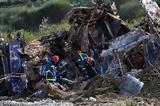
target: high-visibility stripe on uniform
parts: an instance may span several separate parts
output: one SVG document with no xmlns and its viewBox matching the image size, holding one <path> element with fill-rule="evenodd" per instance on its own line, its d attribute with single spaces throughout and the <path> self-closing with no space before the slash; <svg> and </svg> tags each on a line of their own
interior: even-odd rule
<svg viewBox="0 0 160 106">
<path fill-rule="evenodd" d="M 79 54 L 81 59 L 82 61 L 83 59 L 82 53 Z"/>
<path fill-rule="evenodd" d="M 87 56 L 88 58 L 87 54 L 84 58 L 83 55 L 83 53 L 80 53 L 79 55 L 81 59 L 82 60 L 84 60 Z"/>
<path fill-rule="evenodd" d="M 48 75 L 48 73 L 54 74 L 49 70 L 47 71 L 46 72 L 46 80 L 51 81 L 56 81 L 55 77 L 54 80 L 53 78 L 49 78 Z M 54 75 L 53 74 L 53 76 L 54 76 Z"/>
</svg>

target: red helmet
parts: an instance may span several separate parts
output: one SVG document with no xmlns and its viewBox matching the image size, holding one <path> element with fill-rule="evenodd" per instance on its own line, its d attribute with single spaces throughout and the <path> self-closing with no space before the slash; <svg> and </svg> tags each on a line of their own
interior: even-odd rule
<svg viewBox="0 0 160 106">
<path fill-rule="evenodd" d="M 60 60 L 59 56 L 55 55 L 53 56 L 52 57 L 52 61 L 57 62 Z"/>
<path fill-rule="evenodd" d="M 89 64 L 93 64 L 91 63 L 95 60 L 91 57 L 88 57 L 87 59 L 87 63 Z"/>
</svg>

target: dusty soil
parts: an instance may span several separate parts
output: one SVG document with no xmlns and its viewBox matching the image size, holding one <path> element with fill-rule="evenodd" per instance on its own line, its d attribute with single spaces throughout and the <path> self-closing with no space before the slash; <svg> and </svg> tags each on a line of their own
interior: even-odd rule
<svg viewBox="0 0 160 106">
<path fill-rule="evenodd" d="M 38 100 L 39 99 L 35 100 L 33 98 L 33 101 L 27 101 L 27 99 L 21 99 L 11 100 L 7 100 L 7 97 L 3 97 L 4 100 L 2 100 L 0 102 L 0 106 L 160 106 L 160 101 L 157 99 L 150 99 L 138 97 L 130 98 L 122 98 L 115 94 L 108 94 L 108 96 L 104 95 L 98 95 L 94 98 L 95 97 L 85 98 L 80 98 L 82 99 L 78 101 L 74 103 L 73 103 L 69 101 L 58 101 L 50 99 Z M 0 98 L 2 99 L 2 97 Z"/>
<path fill-rule="evenodd" d="M 140 79 L 144 82 L 144 86 L 140 94 L 136 97 L 127 98 L 121 97 L 118 95 L 119 91 L 119 85 L 121 82 L 122 78 L 117 78 L 113 79 L 105 78 L 107 77 L 98 76 L 94 78 L 84 82 L 80 84 L 75 85 L 75 86 L 72 91 L 66 93 L 70 96 L 68 96 L 64 99 L 66 100 L 53 100 L 48 98 L 44 99 L 40 98 L 30 98 L 26 97 L 22 98 L 12 97 L 0 97 L 0 106 L 160 106 L 160 101 L 159 78 L 147 73 L 141 73 L 140 76 L 141 77 Z"/>
</svg>

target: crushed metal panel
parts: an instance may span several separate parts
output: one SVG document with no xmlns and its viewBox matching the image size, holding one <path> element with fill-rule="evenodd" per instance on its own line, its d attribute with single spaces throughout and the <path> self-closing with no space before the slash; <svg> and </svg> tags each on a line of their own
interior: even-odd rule
<svg viewBox="0 0 160 106">
<path fill-rule="evenodd" d="M 138 95 L 143 87 L 144 83 L 140 81 L 138 81 L 140 80 L 134 77 L 129 74 L 127 74 L 123 80 L 119 88 L 120 88 L 120 95 L 123 96 L 134 96 Z"/>
<path fill-rule="evenodd" d="M 114 40 L 113 41 L 109 47 L 109 49 L 105 50 L 102 51 L 101 55 L 102 57 L 106 57 L 108 55 L 112 55 L 112 51 L 116 50 L 114 51 L 119 52 L 124 52 L 126 49 L 127 51 L 132 49 L 133 48 L 145 39 L 148 39 L 149 37 L 149 35 L 145 35 L 145 34 L 141 29 L 137 28 L 132 31 L 122 36 L 118 37 Z"/>
<path fill-rule="evenodd" d="M 130 31 L 129 28 L 128 29 L 125 23 L 122 19 L 120 19 L 118 15 L 114 15 L 110 13 L 107 13 L 106 19 L 107 18 L 105 21 L 108 21 L 108 23 L 112 33 L 113 33 L 114 37 L 116 37 L 121 35 L 123 35 L 119 33 L 119 31 L 123 29 L 120 28 L 123 28 L 124 32 L 125 35 L 125 33 Z"/>
<path fill-rule="evenodd" d="M 123 72 L 125 69 L 124 70 L 125 66 L 125 64 L 124 66 L 121 58 L 119 54 L 114 52 L 113 51 L 113 55 L 112 56 L 108 56 L 106 60 L 107 65 L 106 69 L 107 67 L 107 70 L 105 74 L 106 76 L 111 78 L 115 78 L 119 76 L 122 76 Z"/>
<path fill-rule="evenodd" d="M 156 0 L 140 0 L 140 2 L 145 11 L 148 16 L 150 20 L 150 26 L 152 27 L 159 37 L 160 37 L 159 35 L 160 33 L 160 9 L 158 5 L 155 1 Z"/>
<path fill-rule="evenodd" d="M 157 3 L 153 0 L 140 0 L 140 2 L 142 6 L 145 10 L 145 11 L 154 23 L 160 26 L 160 9 Z"/>
<path fill-rule="evenodd" d="M 22 73 L 22 65 L 20 57 L 18 53 L 18 49 L 20 49 L 20 44 L 18 43 L 14 43 L 16 44 L 10 44 L 8 45 L 9 49 L 9 53 L 10 67 L 10 72 L 13 73 Z"/>
<path fill-rule="evenodd" d="M 13 92 L 16 93 L 20 93 L 25 89 L 27 85 L 27 81 L 25 77 L 24 72 L 22 68 L 22 64 L 21 59 L 18 53 L 18 49 L 20 49 L 20 44 L 18 43 L 9 43 L 8 47 L 9 51 L 9 55 L 8 59 L 10 71 L 10 74 L 12 74 L 10 79 L 9 82 L 9 83 L 11 87 Z"/>
<path fill-rule="evenodd" d="M 70 33 L 71 33 L 70 41 L 72 46 L 72 48 L 75 48 L 75 45 L 77 45 L 77 48 L 81 48 L 82 51 L 87 52 L 88 45 L 90 45 L 94 48 L 99 49 L 104 48 L 108 48 L 108 45 L 105 43 L 101 43 L 103 42 L 107 42 L 110 40 L 127 33 L 130 31 L 122 20 L 118 16 L 114 14 L 112 8 L 108 5 L 103 4 L 103 5 L 99 7 L 98 5 L 97 5 L 93 7 L 81 7 L 72 9 L 66 16 L 67 19 L 71 25 Z M 89 36 L 89 40 L 88 38 Z M 102 37 L 103 36 L 105 37 Z"/>
<path fill-rule="evenodd" d="M 10 73 L 9 70 L 9 65 L 8 60 L 6 56 L 2 57 L 3 60 L 1 61 L 3 61 L 4 71 L 5 74 L 9 74 Z"/>
<path fill-rule="evenodd" d="M 125 72 L 127 69 L 126 65 L 123 62 L 124 56 L 123 58 L 123 53 L 124 53 L 131 50 L 141 43 L 142 43 L 142 41 L 149 38 L 149 35 L 145 35 L 145 33 L 140 29 L 138 28 L 122 36 L 115 38 L 116 39 L 112 41 L 110 47 L 109 45 L 109 49 L 105 50 L 102 51 L 101 56 L 106 58 L 106 59 L 103 64 L 104 64 L 104 65 L 107 70 L 106 74 L 113 78 L 119 75 L 122 75 L 124 70 Z"/>
<path fill-rule="evenodd" d="M 23 92 L 26 87 L 27 89 L 27 80 L 26 79 L 22 79 L 17 77 L 12 77 L 9 82 L 10 82 L 12 88 L 12 92 L 17 93 L 22 93 Z"/>
<path fill-rule="evenodd" d="M 149 39 L 150 40 L 145 40 L 144 45 L 144 51 L 146 59 L 146 61 L 149 65 L 153 65 L 157 63 L 156 62 L 160 60 L 160 39 L 158 38 L 154 38 L 153 40 Z"/>
</svg>

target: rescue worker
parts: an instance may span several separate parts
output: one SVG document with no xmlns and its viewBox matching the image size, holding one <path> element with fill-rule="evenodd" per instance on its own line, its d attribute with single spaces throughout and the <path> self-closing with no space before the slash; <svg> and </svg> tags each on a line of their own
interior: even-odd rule
<svg viewBox="0 0 160 106">
<path fill-rule="evenodd" d="M 62 73 L 63 73 L 64 69 L 65 70 L 67 63 L 66 61 L 62 59 L 61 61 L 58 55 L 54 55 L 53 57 L 52 55 L 52 62 L 56 68 L 57 69 L 57 73 L 58 75 Z"/>
<path fill-rule="evenodd" d="M 91 78 L 97 75 L 97 72 L 95 68 L 96 62 L 92 57 L 88 57 L 85 62 L 85 67 L 87 71 L 89 79 L 90 78 Z"/>
<path fill-rule="evenodd" d="M 63 86 L 61 85 L 66 84 L 68 86 L 72 85 L 73 83 L 73 81 L 68 79 L 67 76 L 67 72 L 66 74 L 65 68 L 67 63 L 63 60 L 60 60 L 60 57 L 58 55 L 54 55 L 50 58 L 46 58 L 45 62 L 42 64 L 42 68 L 41 73 L 42 77 L 52 83 L 53 83 L 61 88 L 63 88 Z"/>
<path fill-rule="evenodd" d="M 89 79 L 95 76 L 97 73 L 95 69 L 95 64 L 96 64 L 95 60 L 91 57 L 87 57 L 89 56 L 85 53 L 80 52 L 82 51 L 77 51 L 77 54 L 76 55 L 73 59 L 73 60 L 76 64 L 76 65 L 78 68 L 80 72 L 80 76 L 84 77 L 84 80 L 89 78 Z"/>
<path fill-rule="evenodd" d="M 56 69 L 53 63 L 51 62 L 53 61 L 48 60 L 47 56 L 44 62 L 43 62 L 41 70 L 41 74 L 42 78 L 43 78 L 49 81 L 50 82 L 54 83 L 58 80 L 57 79 L 56 75 L 57 77 L 56 73 Z"/>
<path fill-rule="evenodd" d="M 51 57 L 52 63 L 57 67 L 60 60 L 59 56 L 57 55 L 55 55 Z"/>
<path fill-rule="evenodd" d="M 57 82 L 61 84 L 66 83 L 68 85 L 72 85 L 73 84 L 73 80 L 72 82 L 69 78 L 68 80 L 67 74 L 65 69 L 66 69 L 67 62 L 64 60 L 60 60 L 59 56 L 58 55 L 54 55 L 53 57 L 52 55 L 52 61 L 54 65 L 56 68 Z"/>
<path fill-rule="evenodd" d="M 51 61 L 52 59 L 52 64 L 55 66 L 57 75 L 63 71 L 63 69 L 59 67 L 60 62 L 61 64 L 60 57 L 58 55 L 54 55 L 53 57 L 52 55 Z"/>
</svg>

